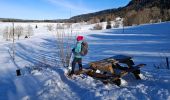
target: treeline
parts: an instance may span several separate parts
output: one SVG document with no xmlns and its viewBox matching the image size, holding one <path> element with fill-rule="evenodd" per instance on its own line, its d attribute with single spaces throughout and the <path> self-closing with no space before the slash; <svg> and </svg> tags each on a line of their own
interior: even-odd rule
<svg viewBox="0 0 170 100">
<path fill-rule="evenodd" d="M 124 23 L 124 24 L 129 26 L 130 25 L 135 25 L 135 24 L 137 25 L 147 23 L 155 23 L 159 22 L 170 21 L 170 0 L 132 0 L 127 7 L 126 10 L 124 17 L 125 18 Z"/>
<path fill-rule="evenodd" d="M 114 19 L 118 17 L 124 18 L 124 25 L 127 26 L 127 25 L 130 26 L 136 24 L 136 25 L 140 24 L 149 23 L 154 23 L 162 21 L 162 22 L 166 21 L 170 21 L 170 0 L 131 0 L 128 5 L 124 7 L 121 7 L 117 9 L 110 9 L 98 12 L 87 14 L 76 16 L 71 18 L 72 21 L 75 22 L 79 22 L 83 21 L 92 23 L 101 22 L 112 20 L 116 20 Z"/>
<path fill-rule="evenodd" d="M 50 20 L 29 20 L 19 19 L 5 18 L 0 18 L 0 21 L 3 22 L 45 22 L 56 23 L 69 22 L 69 19 L 64 19 Z"/>
</svg>

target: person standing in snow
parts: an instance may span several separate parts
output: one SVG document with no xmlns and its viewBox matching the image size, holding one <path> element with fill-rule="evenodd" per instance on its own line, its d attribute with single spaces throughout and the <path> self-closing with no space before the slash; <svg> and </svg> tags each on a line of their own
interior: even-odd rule
<svg viewBox="0 0 170 100">
<path fill-rule="evenodd" d="M 73 75 L 74 74 L 74 70 L 77 62 L 79 66 L 79 69 L 81 72 L 82 68 L 82 57 L 81 53 L 82 47 L 83 38 L 85 37 L 81 36 L 77 36 L 77 41 L 76 46 L 72 49 L 73 55 L 74 53 L 74 58 L 72 62 L 72 69 L 70 73 L 69 72 L 69 76 Z"/>
</svg>

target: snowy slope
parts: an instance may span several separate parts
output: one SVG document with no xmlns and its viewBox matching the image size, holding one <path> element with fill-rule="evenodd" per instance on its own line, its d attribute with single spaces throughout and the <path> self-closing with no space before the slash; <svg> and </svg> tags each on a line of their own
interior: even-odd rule
<svg viewBox="0 0 170 100">
<path fill-rule="evenodd" d="M 58 53 L 55 35 L 54 32 L 49 32 L 45 27 L 47 23 L 33 23 L 30 25 L 34 26 L 38 24 L 39 28 L 34 30 L 34 34 L 31 38 L 25 39 L 17 40 L 16 45 L 16 58 L 14 63 L 10 56 L 11 52 L 11 41 L 4 41 L 2 38 L 0 41 L 0 80 L 0 100 L 67 100 L 111 100 L 123 100 L 121 99 L 136 100 L 136 99 L 143 100 L 147 99 L 150 100 L 170 100 L 170 86 L 169 88 L 170 80 L 170 70 L 162 69 L 156 69 L 153 64 L 161 64 L 164 60 L 164 56 L 170 57 L 170 37 L 170 24 L 169 22 L 163 23 L 148 25 L 144 25 L 133 27 L 128 27 L 123 30 L 121 28 L 117 29 L 104 30 L 100 31 L 93 31 L 87 30 L 94 25 L 84 25 L 80 28 L 77 27 L 77 25 L 73 26 L 73 35 L 79 34 L 84 35 L 89 44 L 89 53 L 83 60 L 84 65 L 91 61 L 99 60 L 104 58 L 119 54 L 124 54 L 133 56 L 136 64 L 141 63 L 145 63 L 148 65 L 142 69 L 142 80 L 134 80 L 134 76 L 130 75 L 123 78 L 123 85 L 120 87 L 111 84 L 105 85 L 101 82 L 86 76 L 81 77 L 77 77 L 75 80 L 71 80 L 65 77 L 64 73 L 66 69 L 58 65 Z M 19 68 L 23 71 L 22 76 L 17 77 L 15 74 L 15 70 Z M 28 70 L 31 66 L 35 66 L 39 66 L 32 70 Z M 0 22 L 1 26 L 9 25 L 11 23 L 1 23 Z M 25 26 L 29 23 L 17 23 L 19 24 Z M 66 33 L 70 31 L 69 29 Z M 45 63 L 47 65 L 42 65 Z"/>
</svg>

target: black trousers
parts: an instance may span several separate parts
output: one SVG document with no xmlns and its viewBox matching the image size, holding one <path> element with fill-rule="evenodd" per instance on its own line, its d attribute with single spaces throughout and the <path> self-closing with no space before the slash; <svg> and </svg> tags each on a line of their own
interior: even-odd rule
<svg viewBox="0 0 170 100">
<path fill-rule="evenodd" d="M 72 64 L 72 70 L 71 72 L 73 75 L 75 68 L 77 62 L 79 66 L 79 70 L 82 70 L 82 58 L 74 58 Z"/>
</svg>

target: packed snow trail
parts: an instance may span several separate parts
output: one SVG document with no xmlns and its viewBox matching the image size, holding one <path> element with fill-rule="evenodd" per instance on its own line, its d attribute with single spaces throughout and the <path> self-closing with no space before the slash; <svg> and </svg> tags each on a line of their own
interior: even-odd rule
<svg viewBox="0 0 170 100">
<path fill-rule="evenodd" d="M 42 100 L 49 99 L 63 99 L 61 100 L 70 99 L 78 99 L 85 100 L 87 96 L 92 95 L 94 95 L 94 94 L 84 87 L 80 87 L 77 83 L 71 80 L 68 80 L 64 75 L 64 68 L 59 67 L 61 66 L 56 67 L 55 65 L 56 52 L 57 51 L 56 47 L 54 43 L 56 43 L 55 38 L 50 37 L 48 40 L 48 36 L 45 40 L 44 37 L 43 38 L 39 38 L 35 42 L 35 37 L 34 39 L 30 39 L 18 41 L 15 45 L 16 50 L 15 52 L 16 56 L 15 61 L 15 65 L 8 51 L 11 49 L 11 42 L 7 45 L 2 45 L 2 47 L 6 47 L 6 49 L 1 49 L 1 53 L 3 53 L 6 59 L 2 59 L 2 65 L 7 66 L 5 67 L 1 67 L 2 69 L 1 71 L 7 73 L 1 73 L 1 87 L 0 88 L 2 91 L 0 98 L 7 100 L 10 99 L 10 100 L 15 99 L 15 100 L 20 99 L 38 99 Z M 47 63 L 51 64 L 51 67 L 45 68 L 46 69 L 42 68 L 43 69 L 42 73 L 41 71 L 33 72 L 32 74 L 28 73 L 25 67 L 30 65 L 33 64 L 37 65 L 40 64 L 39 68 L 43 62 L 44 60 Z M 22 72 L 26 72 L 27 73 L 22 73 L 22 75 L 17 77 L 15 71 L 19 68 L 20 68 Z M 94 98 L 96 97 L 92 96 L 93 98 L 91 99 L 96 99 Z M 2 75 L 4 75 L 4 79 L 3 77 Z M 9 68 L 6 67 L 9 66 Z"/>
</svg>

